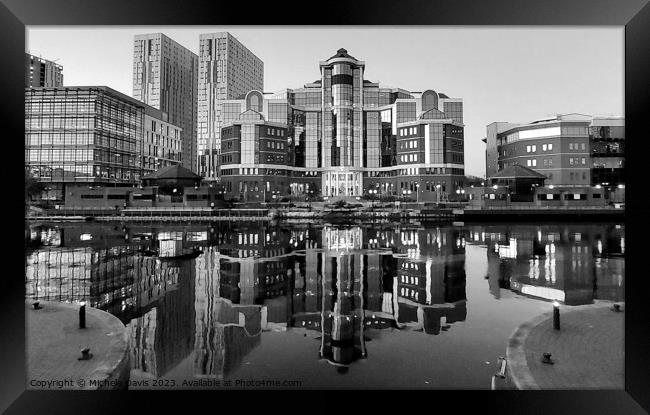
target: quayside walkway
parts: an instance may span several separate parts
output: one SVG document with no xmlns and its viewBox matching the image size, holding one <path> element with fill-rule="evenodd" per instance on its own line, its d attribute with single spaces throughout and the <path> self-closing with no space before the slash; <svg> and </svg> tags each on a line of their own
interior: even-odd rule
<svg viewBox="0 0 650 415">
<path fill-rule="evenodd" d="M 506 354 L 509 380 L 519 389 L 624 389 L 624 303 L 621 303 L 620 311 L 614 311 L 612 302 L 599 302 L 595 304 L 580 306 L 560 306 L 560 330 L 554 330 L 552 312 L 546 313 L 520 325 L 513 333 L 509 340 Z M 552 364 L 542 362 L 544 353 L 551 353 Z"/>
</svg>

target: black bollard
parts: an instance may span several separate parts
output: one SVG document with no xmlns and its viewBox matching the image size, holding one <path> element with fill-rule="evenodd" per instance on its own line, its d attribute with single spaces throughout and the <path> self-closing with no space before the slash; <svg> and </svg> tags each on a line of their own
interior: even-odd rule
<svg viewBox="0 0 650 415">
<path fill-rule="evenodd" d="M 33 306 L 34 310 L 38 310 L 42 308 L 39 301 L 37 301 L 33 303 Z"/>
<path fill-rule="evenodd" d="M 559 303 L 554 301 L 553 306 L 553 328 L 556 330 L 560 330 L 560 322 Z"/>
<path fill-rule="evenodd" d="M 543 354 L 543 358 L 542 356 L 541 362 L 545 364 L 554 364 L 554 362 L 551 357 L 553 355 L 550 353 L 546 352 L 544 353 Z"/>
<path fill-rule="evenodd" d="M 86 327 L 86 317 L 85 306 L 85 302 L 82 302 L 80 307 L 79 310 L 79 328 L 81 329 L 85 329 Z"/>
</svg>

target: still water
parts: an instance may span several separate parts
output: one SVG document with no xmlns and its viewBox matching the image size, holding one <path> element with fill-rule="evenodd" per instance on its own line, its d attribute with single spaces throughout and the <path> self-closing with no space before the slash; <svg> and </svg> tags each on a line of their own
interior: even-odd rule
<svg viewBox="0 0 650 415">
<path fill-rule="evenodd" d="M 35 224 L 30 228 L 33 245 L 26 258 L 26 296 L 30 299 L 77 302 L 85 301 L 122 319 L 130 337 L 131 379 L 164 379 L 158 385 L 173 388 L 217 388 L 229 379 L 234 387 L 263 387 L 338 388 L 438 388 L 489 389 L 499 356 L 504 356 L 508 338 L 518 324 L 549 310 L 554 299 L 566 306 L 624 300 L 625 250 L 624 225 L 612 224 L 584 224 L 394 225 L 372 227 L 229 225 L 116 224 L 86 223 Z"/>
</svg>

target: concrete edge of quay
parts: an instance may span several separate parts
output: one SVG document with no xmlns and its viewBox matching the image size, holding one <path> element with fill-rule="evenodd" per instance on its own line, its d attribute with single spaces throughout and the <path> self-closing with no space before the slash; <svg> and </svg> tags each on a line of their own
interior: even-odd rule
<svg viewBox="0 0 650 415">
<path fill-rule="evenodd" d="M 78 371 L 73 375 L 78 379 L 84 379 L 86 383 L 81 386 L 77 382 L 69 388 L 65 387 L 61 389 L 90 390 L 108 390 L 127 389 L 130 373 L 129 337 L 125 325 L 115 316 L 107 312 L 86 305 L 87 324 L 97 324 L 96 331 L 87 333 L 88 335 L 97 336 L 93 341 L 105 344 L 106 352 L 93 356 L 92 366 L 82 371 Z M 39 312 L 33 309 L 32 304 L 37 301 L 43 309 L 65 313 L 69 318 L 71 313 L 78 316 L 78 305 L 52 301 L 34 300 L 26 300 L 25 302 L 28 312 Z M 27 342 L 34 341 L 39 341 L 39 336 L 45 335 L 30 329 L 30 324 L 26 325 Z M 62 336 L 60 345 L 58 349 L 64 350 L 75 349 L 75 344 L 66 336 Z M 30 387 L 29 383 L 34 376 L 28 365 L 27 382 L 27 389 L 41 389 Z M 38 360 L 33 356 L 25 357 L 34 364 L 38 366 Z M 65 334 L 65 327 L 62 321 L 59 327 L 55 328 L 60 332 Z M 70 359 L 66 354 L 60 353 L 60 360 Z M 28 319 L 34 319 L 33 315 Z"/>
<path fill-rule="evenodd" d="M 528 335 L 538 326 L 542 323 L 552 318 L 553 312 L 549 311 L 541 314 L 529 320 L 522 323 L 514 329 L 509 338 L 506 350 L 506 357 L 508 369 L 508 378 L 518 390 L 539 390 L 541 389 L 535 380 L 533 375 L 528 366 L 527 362 L 525 344 Z M 593 304 L 574 306 L 569 306 L 563 310 L 563 313 L 570 313 L 597 308 L 611 307 L 614 302 L 608 301 L 600 301 L 596 300 Z"/>
</svg>

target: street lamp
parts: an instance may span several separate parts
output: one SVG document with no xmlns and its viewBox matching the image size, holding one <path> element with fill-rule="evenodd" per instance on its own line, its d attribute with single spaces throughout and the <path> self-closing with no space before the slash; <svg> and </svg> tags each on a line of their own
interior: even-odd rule
<svg viewBox="0 0 650 415">
<path fill-rule="evenodd" d="M 437 200 L 437 204 L 441 203 L 440 202 L 440 190 L 441 186 L 440 184 L 436 184 L 436 190 Z"/>
</svg>

